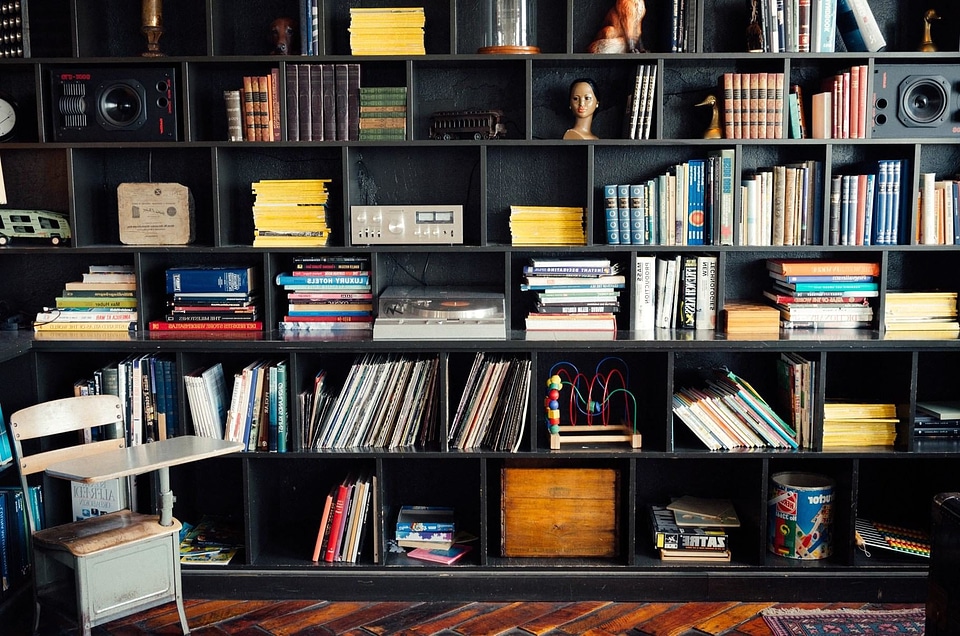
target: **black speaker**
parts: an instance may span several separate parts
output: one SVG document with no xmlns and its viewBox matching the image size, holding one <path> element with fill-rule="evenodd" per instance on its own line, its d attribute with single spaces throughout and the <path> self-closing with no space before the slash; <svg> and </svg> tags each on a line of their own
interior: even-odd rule
<svg viewBox="0 0 960 636">
<path fill-rule="evenodd" d="M 132 68 L 54 69 L 50 71 L 52 128 L 54 140 L 68 142 L 101 141 L 178 141 L 175 69 L 163 67 Z"/>
<path fill-rule="evenodd" d="M 957 89 L 960 84 L 960 72 L 955 66 L 930 64 L 916 65 L 878 65 L 874 69 L 872 138 L 891 138 L 928 137 L 950 138 L 960 136 L 960 94 Z"/>
</svg>

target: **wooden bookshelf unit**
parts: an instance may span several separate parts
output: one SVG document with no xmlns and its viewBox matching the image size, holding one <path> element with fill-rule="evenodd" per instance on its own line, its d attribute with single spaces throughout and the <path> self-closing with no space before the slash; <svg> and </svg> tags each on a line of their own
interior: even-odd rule
<svg viewBox="0 0 960 636">
<path fill-rule="evenodd" d="M 138 274 L 139 333 L 115 337 L 34 335 L 29 326 L 0 340 L 0 403 L 7 414 L 35 402 L 72 395 L 75 380 L 132 355 L 164 354 L 182 374 L 221 361 L 228 378 L 259 358 L 288 362 L 290 405 L 324 367 L 336 385 L 357 357 L 368 353 L 434 355 L 440 359 L 439 442 L 402 449 L 301 450 L 295 423 L 289 453 L 243 452 L 170 469 L 177 519 L 196 522 L 205 514 L 233 517 L 244 529 L 245 549 L 226 566 L 184 566 L 184 591 L 191 597 L 448 600 L 727 600 L 919 602 L 926 597 L 927 560 L 909 555 L 865 553 L 854 545 L 857 517 L 929 530 L 933 496 L 958 489 L 960 440 L 923 440 L 912 434 L 917 402 L 956 400 L 960 342 L 884 331 L 884 294 L 889 290 L 960 290 L 960 249 L 955 245 L 922 245 L 914 234 L 922 173 L 948 178 L 960 171 L 956 101 L 947 103 L 949 124 L 937 129 L 905 127 L 897 136 L 856 139 L 788 139 L 757 139 L 702 139 L 711 113 L 697 107 L 727 73 L 782 73 L 808 95 L 820 90 L 821 80 L 855 64 L 867 65 L 872 89 L 878 64 L 922 74 L 927 66 L 960 85 L 960 15 L 948 0 L 922 5 L 901 0 L 869 0 L 888 45 L 881 53 L 848 53 L 837 36 L 837 53 L 746 53 L 744 0 L 699 0 L 692 52 L 669 53 L 670 3 L 647 3 L 642 54 L 587 54 L 611 1 L 551 0 L 538 2 L 536 55 L 480 54 L 484 3 L 476 0 L 423 0 L 426 55 L 350 55 L 348 1 L 319 0 L 319 56 L 271 56 L 268 29 L 275 17 L 300 17 L 298 0 L 211 0 L 165 4 L 159 57 L 144 57 L 139 8 L 121 0 L 29 0 L 31 58 L 0 60 L 0 89 L 20 104 L 17 137 L 0 145 L 8 207 L 67 212 L 74 236 L 66 246 L 13 243 L 0 249 L 0 302 L 28 321 L 91 265 L 126 264 Z M 734 150 L 734 197 L 739 207 L 741 176 L 764 167 L 815 160 L 823 167 L 823 182 L 883 158 L 905 163 L 898 245 L 828 246 L 825 195 L 816 241 L 799 246 L 683 245 L 606 245 L 603 185 L 647 180 L 679 163 L 723 149 Z M 763 300 L 767 258 L 867 260 L 880 264 L 880 293 L 871 330 L 785 330 L 767 335 L 681 330 L 637 331 L 632 321 L 638 256 L 716 255 L 718 310 L 726 300 Z M 391 285 L 468 286 L 496 290 L 506 299 L 506 339 L 390 339 L 284 334 L 277 329 L 287 301 L 274 279 L 304 253 L 369 257 L 374 298 Z M 814 416 L 812 449 L 709 451 L 672 412 L 672 394 L 710 368 L 729 367 L 772 402 L 777 393 L 777 360 L 787 351 L 817 363 L 814 408 L 826 399 L 897 404 L 902 421 L 898 447 L 822 450 L 822 410 Z M 305 63 L 358 63 L 362 86 L 407 87 L 406 139 L 383 141 L 288 141 L 258 142 L 229 141 L 223 91 L 239 89 L 245 76 L 263 76 Z M 615 470 L 619 480 L 611 557 L 503 557 L 501 476 L 505 467 Z M 528 339 L 523 329 L 535 295 L 520 291 L 522 268 L 530 258 L 609 257 L 626 275 L 615 339 Z M 554 446 L 543 416 L 543 386 L 557 363 L 591 370 L 611 355 L 627 366 L 643 448 L 580 441 Z M 97 130 L 87 138 L 59 133 L 51 71 L 64 71 L 96 79 L 156 78 L 172 69 L 175 137 Z M 256 267 L 261 276 L 262 334 L 150 333 L 146 326 L 166 313 L 164 271 L 180 265 Z M 533 376 L 519 451 L 457 450 L 445 441 L 477 350 L 529 359 Z M 789 471 L 822 473 L 835 483 L 832 554 L 821 561 L 778 558 L 766 548 L 772 475 Z M 253 248 L 252 183 L 260 179 L 327 179 L 333 239 L 324 248 Z M 730 563 L 664 562 L 652 545 L 647 509 L 683 495 L 732 499 L 742 525 L 730 532 Z M 119 240 L 117 186 L 148 182 L 184 184 L 194 197 L 194 241 L 179 245 L 127 245 Z M 351 205 L 462 205 L 463 245 L 351 245 Z M 351 470 L 375 476 L 371 525 L 354 564 L 310 561 L 325 497 Z M 408 558 L 388 548 L 400 505 L 454 506 L 459 527 L 478 537 L 471 552 L 449 567 Z M 586 210 L 586 246 L 524 247 L 511 245 L 510 205 L 575 206 Z M 430 140 L 431 113 L 474 109 L 502 112 L 503 138 Z M 623 138 L 626 105 L 640 63 L 656 65 L 658 81 L 649 141 Z M 596 80 L 601 107 L 592 121 L 597 140 L 563 141 L 570 120 L 567 87 L 581 76 Z M 933 6 L 945 17 L 934 26 L 939 53 L 918 53 L 925 10 Z M 187 433 L 192 431 L 182 379 L 175 394 Z M 69 496 L 51 485 L 48 507 Z M 281 125 L 291 115 L 281 99 Z M 387 0 L 364 6 L 406 6 Z"/>
</svg>

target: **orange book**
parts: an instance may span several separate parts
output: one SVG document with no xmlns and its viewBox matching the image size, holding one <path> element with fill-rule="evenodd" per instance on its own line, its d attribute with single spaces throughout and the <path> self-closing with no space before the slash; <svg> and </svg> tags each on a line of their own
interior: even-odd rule
<svg viewBox="0 0 960 636">
<path fill-rule="evenodd" d="M 256 126 L 254 104 L 255 92 L 253 86 L 253 77 L 244 75 L 243 79 L 242 100 L 244 131 L 244 141 L 256 141 Z"/>
<path fill-rule="evenodd" d="M 859 85 L 860 77 L 856 67 L 852 67 L 849 72 L 844 73 L 845 80 L 848 82 L 849 90 L 848 106 L 849 116 L 847 119 L 849 131 L 848 138 L 859 138 L 859 118 L 861 114 L 860 104 L 859 106 L 860 92 Z"/>
<path fill-rule="evenodd" d="M 878 262 L 820 260 L 814 259 L 767 259 L 766 268 L 770 271 L 789 276 L 820 275 L 867 275 L 880 276 L 880 266 Z"/>
<path fill-rule="evenodd" d="M 725 72 L 722 77 L 723 111 L 723 125 L 724 137 L 728 139 L 735 139 L 734 114 L 734 73 L 730 72 Z"/>
<path fill-rule="evenodd" d="M 319 562 L 323 545 L 324 538 L 329 535 L 329 528 L 332 524 L 328 522 L 332 519 L 331 514 L 333 507 L 334 497 L 337 491 L 336 485 L 327 495 L 325 499 L 324 506 L 320 521 L 316 540 L 312 557 L 312 562 Z"/>
<path fill-rule="evenodd" d="M 733 112 L 734 138 L 739 139 L 744 138 L 743 118 L 744 114 L 743 81 L 743 73 L 733 73 Z"/>
<path fill-rule="evenodd" d="M 756 78 L 751 80 L 751 88 L 753 92 L 753 84 L 756 83 L 756 104 L 755 108 L 756 114 L 756 138 L 761 139 L 767 138 L 769 113 L 768 104 L 767 79 L 769 74 L 765 72 L 760 72 L 751 75 Z"/>
<path fill-rule="evenodd" d="M 858 138 L 866 138 L 867 101 L 867 97 L 868 69 L 867 65 L 860 65 L 856 67 L 859 79 L 859 93 L 857 103 L 860 110 L 858 121 Z"/>
</svg>

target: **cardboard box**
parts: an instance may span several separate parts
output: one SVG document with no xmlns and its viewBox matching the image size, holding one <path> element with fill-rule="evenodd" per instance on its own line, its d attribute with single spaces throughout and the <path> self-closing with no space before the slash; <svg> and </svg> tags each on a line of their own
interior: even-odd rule
<svg viewBox="0 0 960 636">
<path fill-rule="evenodd" d="M 501 548 L 504 557 L 613 557 L 619 554 L 619 473 L 616 469 L 504 467 L 502 471 L 501 506 L 502 524 Z"/>
<path fill-rule="evenodd" d="M 187 187 L 177 183 L 123 183 L 118 186 L 118 203 L 119 233 L 121 243 L 129 245 L 184 245 L 194 242 L 194 201 L 191 193 Z"/>
</svg>

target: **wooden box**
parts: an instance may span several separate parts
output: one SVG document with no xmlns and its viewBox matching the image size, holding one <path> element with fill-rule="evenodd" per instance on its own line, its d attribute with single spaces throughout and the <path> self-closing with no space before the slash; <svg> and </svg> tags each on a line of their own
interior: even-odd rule
<svg viewBox="0 0 960 636">
<path fill-rule="evenodd" d="M 502 471 L 501 510 L 501 545 L 503 557 L 614 557 L 619 553 L 619 517 L 618 512 L 619 490 L 619 473 L 616 469 L 504 467 Z"/>
<path fill-rule="evenodd" d="M 189 188 L 178 183 L 121 183 L 118 187 L 118 209 L 120 242 L 127 245 L 184 245 L 194 242 L 194 200 Z"/>
</svg>

